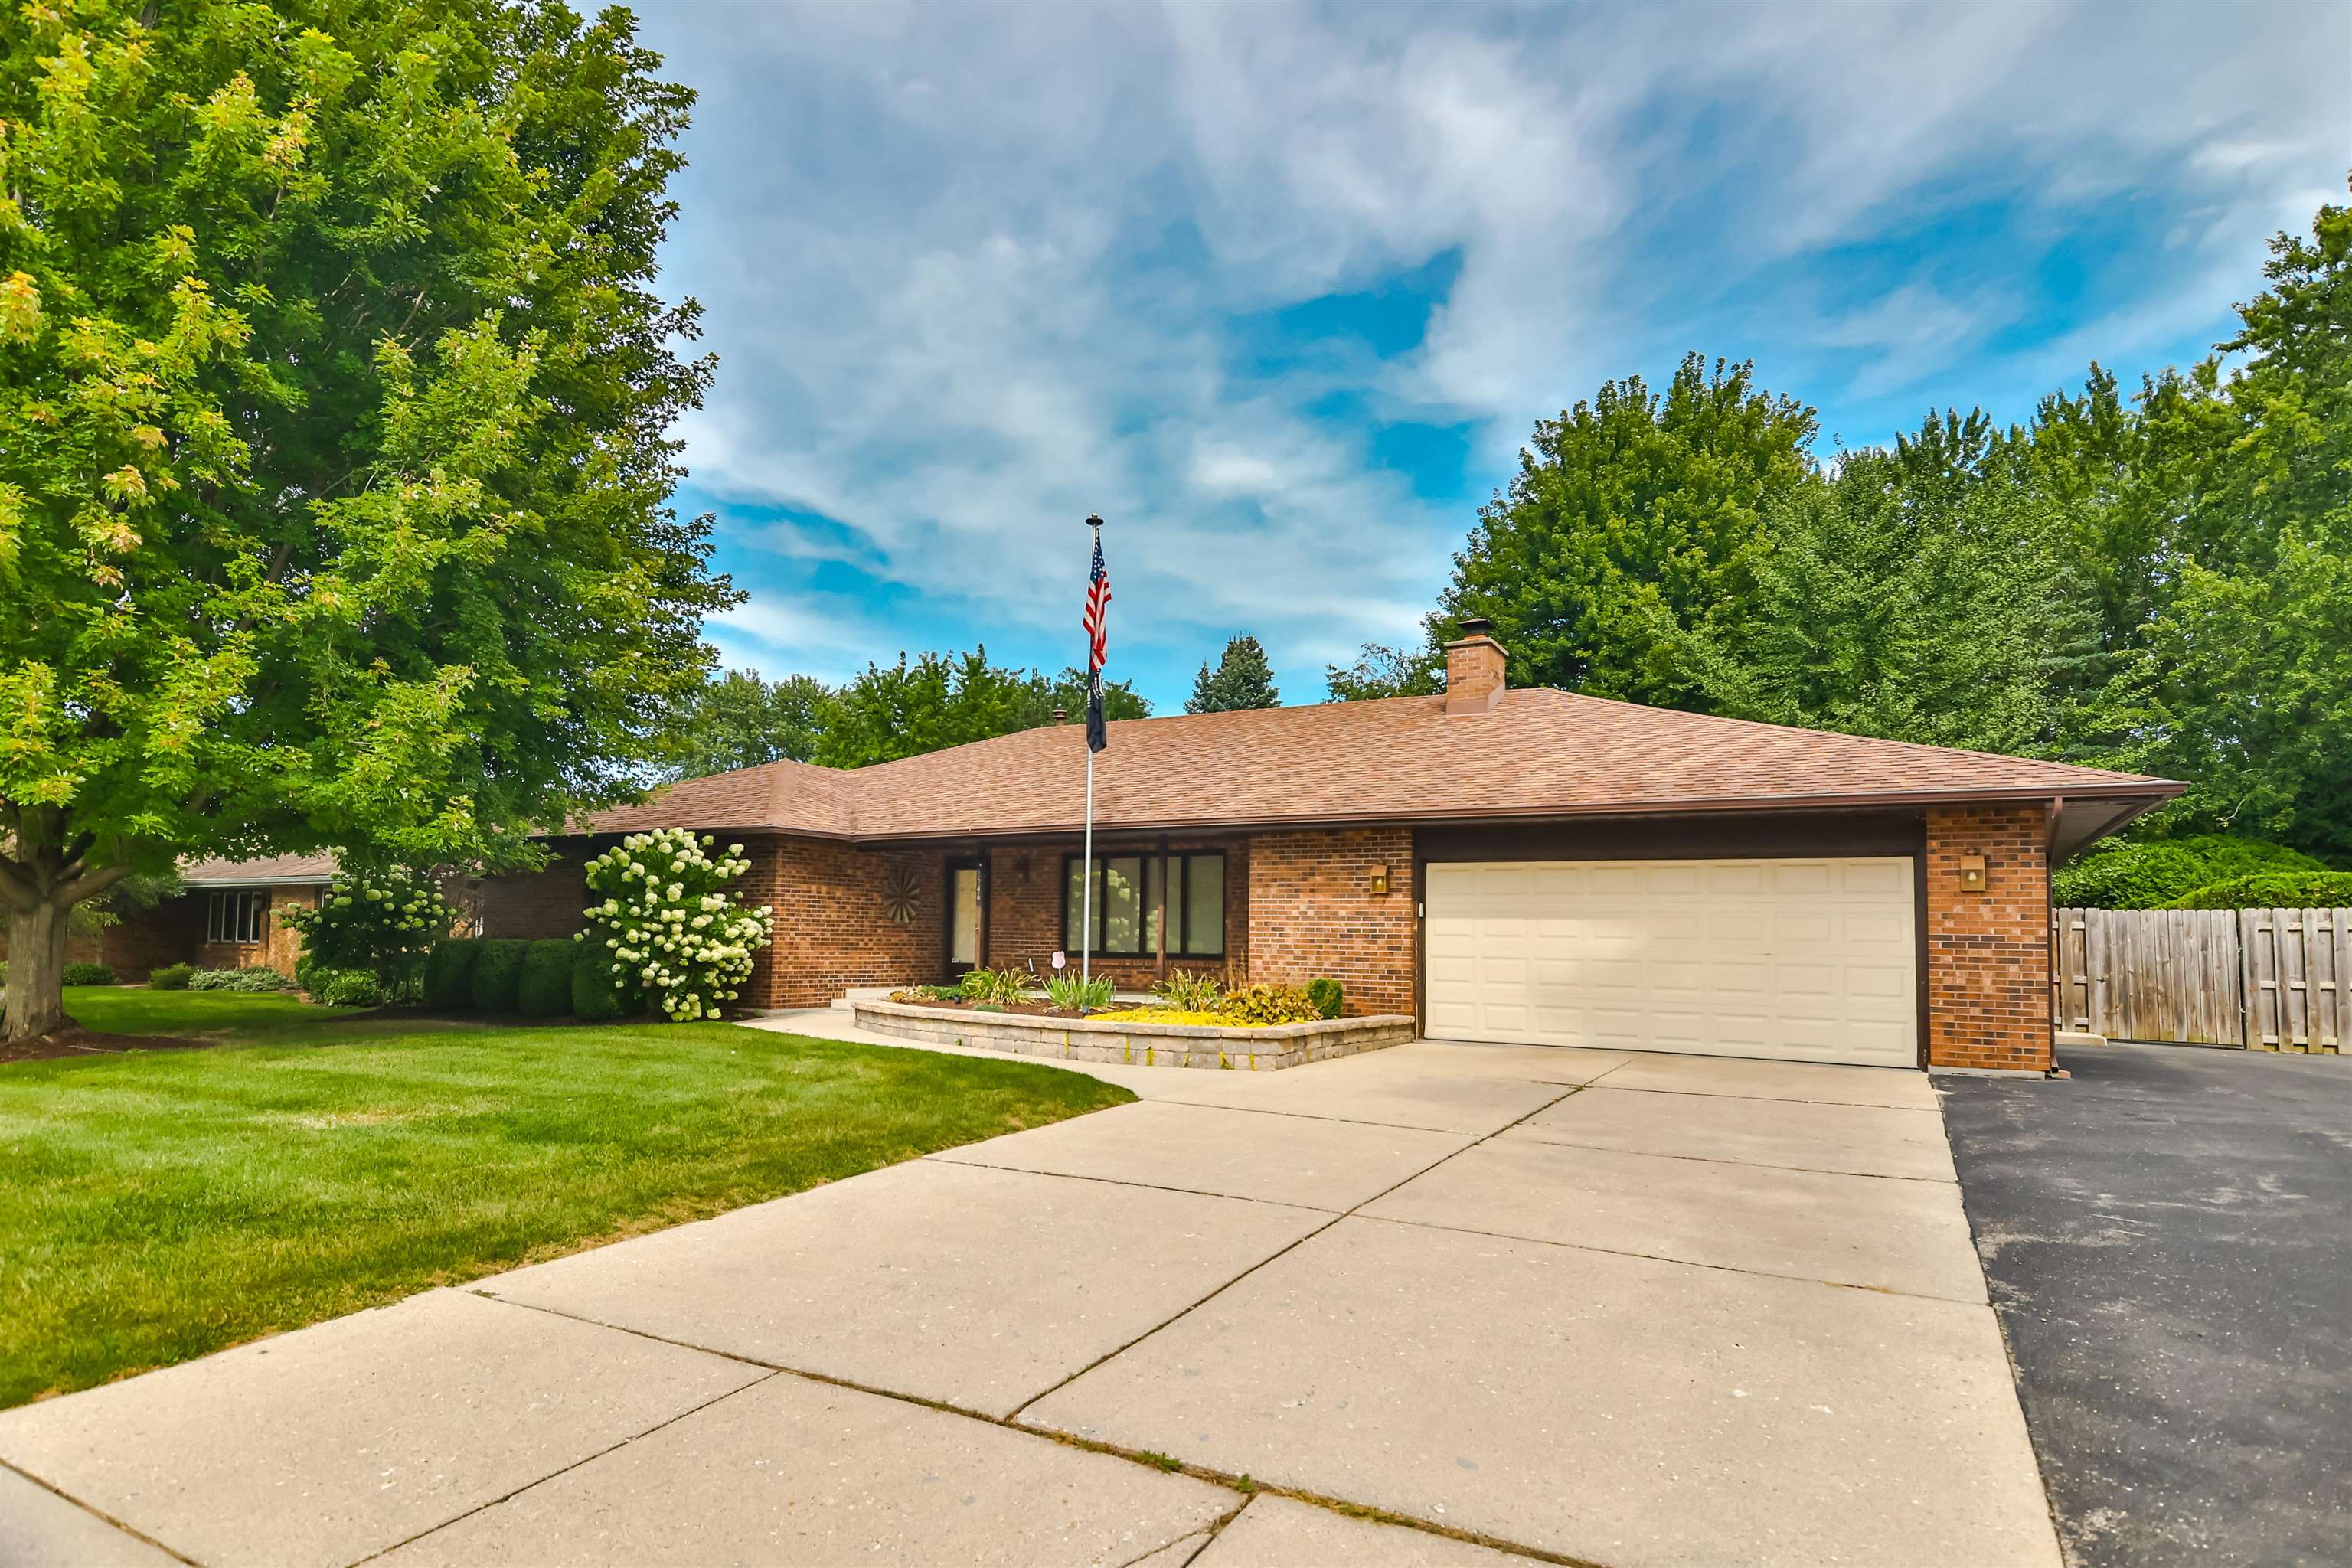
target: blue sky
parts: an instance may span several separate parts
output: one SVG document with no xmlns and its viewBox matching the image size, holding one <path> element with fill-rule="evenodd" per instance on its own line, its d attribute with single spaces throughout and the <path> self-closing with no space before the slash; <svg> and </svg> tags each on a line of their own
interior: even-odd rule
<svg viewBox="0 0 2352 1568">
<path fill-rule="evenodd" d="M 1530 427 L 1618 375 L 1663 380 L 1686 350 L 1756 361 L 1759 381 L 1822 410 L 1821 448 L 1883 443 L 1945 404 L 2016 418 L 2097 359 L 2128 379 L 2201 356 L 2258 286 L 2265 237 L 2343 197 L 2352 154 L 2352 7 L 2246 5 L 1845 6 L 787 5 L 652 3 L 644 37 L 700 95 L 662 286 L 702 300 L 718 386 L 687 426 L 685 508 L 717 514 L 719 563 L 751 596 L 709 632 L 729 665 L 837 679 L 900 651 L 985 645 L 996 661 L 1055 668 L 1077 660 L 1087 512 L 1109 518 L 1113 671 L 1173 711 L 1200 663 L 1240 630 L 1266 643 L 1286 700 L 1319 700 L 1323 668 L 1364 641 L 1412 639 L 1479 506 L 1508 476 Z"/>
</svg>

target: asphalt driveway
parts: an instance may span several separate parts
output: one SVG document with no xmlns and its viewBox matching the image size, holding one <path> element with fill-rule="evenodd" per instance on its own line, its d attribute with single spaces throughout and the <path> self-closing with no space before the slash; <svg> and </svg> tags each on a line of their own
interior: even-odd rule
<svg viewBox="0 0 2352 1568">
<path fill-rule="evenodd" d="M 1832 1562 L 2056 1564 L 2059 1552 L 2000 1334 L 1977 1267 L 1934 1094 L 1920 1074 L 1516 1047 L 1418 1044 L 1273 1075 L 1105 1068 L 1145 1100 L 359 1315 L 0 1417 L 0 1559 L 164 1561 L 151 1542 L 197 1563 L 1049 1563 L 1230 1568 L 1322 1562 L 1500 1564 L 1530 1554 L 1605 1565 Z"/>
<path fill-rule="evenodd" d="M 1963 1192 L 1996 1306 L 2014 1348 L 2024 1404 L 2070 1560 L 2079 1568 L 2175 1563 L 2342 1563 L 2352 1546 L 2352 1059 L 2121 1044 L 2065 1053 L 2069 1081 L 1940 1079 Z"/>
</svg>

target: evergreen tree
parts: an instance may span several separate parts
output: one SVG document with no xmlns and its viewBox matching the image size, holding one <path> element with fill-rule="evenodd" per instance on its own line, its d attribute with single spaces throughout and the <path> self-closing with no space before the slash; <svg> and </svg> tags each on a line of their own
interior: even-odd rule
<svg viewBox="0 0 2352 1568">
<path fill-rule="evenodd" d="M 1279 707 L 1281 703 L 1268 659 L 1255 637 L 1245 634 L 1230 638 L 1214 669 L 1204 662 L 1198 673 L 1185 711 L 1192 714 Z"/>
</svg>

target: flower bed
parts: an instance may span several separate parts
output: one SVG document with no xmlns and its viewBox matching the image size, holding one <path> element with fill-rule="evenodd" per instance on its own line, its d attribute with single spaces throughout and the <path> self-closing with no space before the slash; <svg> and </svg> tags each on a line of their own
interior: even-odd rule
<svg viewBox="0 0 2352 1568">
<path fill-rule="evenodd" d="M 860 1000 L 852 1005 L 859 1026 L 919 1041 L 1071 1060 L 1242 1070 L 1274 1070 L 1400 1044 L 1413 1037 L 1413 1019 L 1403 1015 L 1379 1015 L 1276 1025 L 1191 1024 L 1130 1015 L 1166 1012 L 1150 1008 L 1074 1017 L 1024 1011 L 983 1011 L 933 1003 Z"/>
</svg>

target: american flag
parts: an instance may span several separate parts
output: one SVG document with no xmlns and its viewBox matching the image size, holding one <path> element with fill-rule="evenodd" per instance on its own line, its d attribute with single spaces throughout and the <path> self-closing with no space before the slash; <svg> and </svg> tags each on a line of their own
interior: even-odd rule
<svg viewBox="0 0 2352 1568">
<path fill-rule="evenodd" d="M 1107 615 L 1111 594 L 1102 553 L 1099 518 L 1087 519 L 1095 532 L 1088 590 L 1081 623 L 1089 641 L 1088 686 L 1087 717 L 1087 739 L 1090 752 L 1098 752 L 1107 747 L 1107 730 L 1104 711 L 1102 670 L 1107 659 Z"/>
<path fill-rule="evenodd" d="M 1098 672 L 1107 662 L 1107 611 L 1112 595 L 1106 571 L 1098 528 L 1094 539 L 1089 586 L 1081 624 L 1089 639 L 1089 675 Z"/>
</svg>

